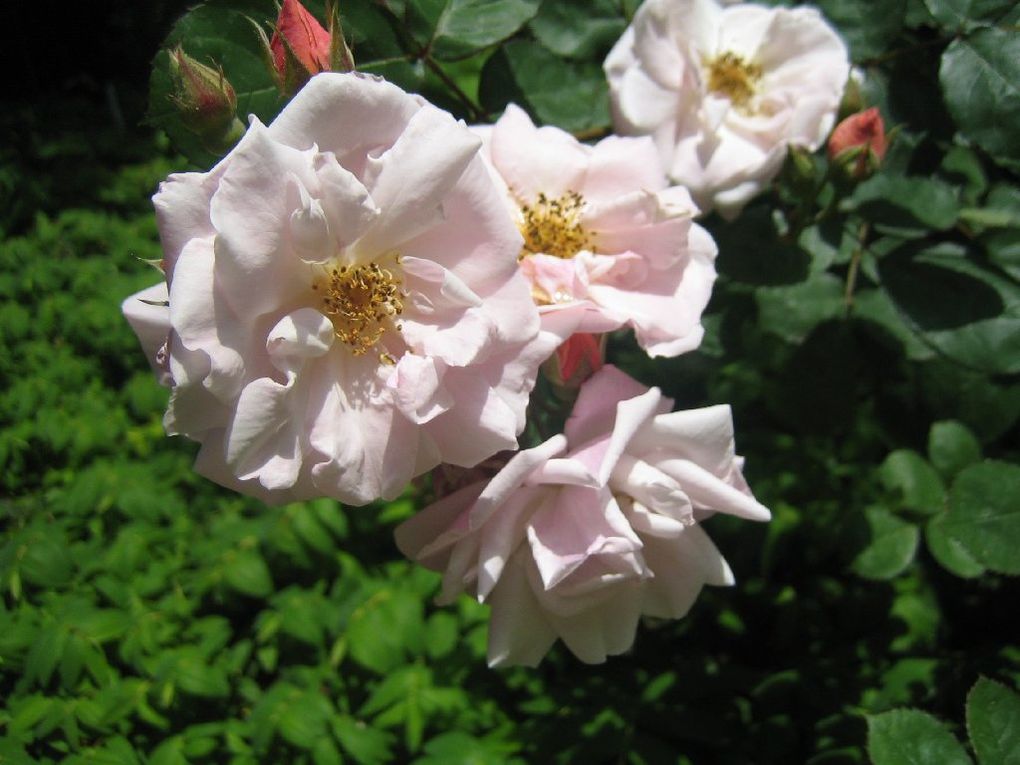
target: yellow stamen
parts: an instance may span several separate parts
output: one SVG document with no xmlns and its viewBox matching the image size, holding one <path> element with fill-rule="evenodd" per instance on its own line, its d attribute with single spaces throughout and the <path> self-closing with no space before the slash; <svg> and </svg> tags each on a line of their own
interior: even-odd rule
<svg viewBox="0 0 1020 765">
<path fill-rule="evenodd" d="M 585 203 L 581 194 L 570 191 L 557 198 L 551 199 L 541 192 L 533 204 L 521 206 L 522 220 L 519 227 L 525 241 L 520 258 L 532 254 L 545 254 L 563 258 L 570 258 L 585 249 L 594 251 L 590 236 L 584 229 L 580 221 Z"/>
<path fill-rule="evenodd" d="M 764 71 L 760 65 L 747 61 L 740 55 L 727 51 L 705 62 L 708 75 L 708 90 L 719 93 L 729 98 L 733 105 L 739 108 L 746 108 L 756 91 L 758 83 Z"/>
<path fill-rule="evenodd" d="M 373 262 L 363 265 L 334 267 L 328 271 L 328 278 L 323 287 L 323 301 L 326 313 L 332 320 L 336 337 L 349 346 L 356 357 L 362 355 L 378 342 L 388 328 L 392 327 L 394 317 L 403 313 L 402 294 L 399 289 L 400 279 L 391 271 Z M 394 329 L 401 330 L 399 324 Z"/>
</svg>

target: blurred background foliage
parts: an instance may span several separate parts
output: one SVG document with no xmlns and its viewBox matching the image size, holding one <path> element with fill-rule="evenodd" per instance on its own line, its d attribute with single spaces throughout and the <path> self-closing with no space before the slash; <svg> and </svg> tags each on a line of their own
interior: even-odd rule
<svg viewBox="0 0 1020 765">
<path fill-rule="evenodd" d="M 239 110 L 269 120 L 281 107 L 246 16 L 268 24 L 276 8 L 263 0 L 223 0 L 173 23 L 183 3 L 15 4 L 3 9 L 15 71 L 0 124 L 0 764 L 151 763 L 603 763 L 1015 763 L 1020 746 L 1020 643 L 1015 626 L 1020 560 L 1018 421 L 1020 417 L 1020 188 L 1020 10 L 1002 0 L 827 0 L 819 5 L 845 36 L 865 77 L 856 106 L 877 105 L 898 134 L 880 173 L 858 185 L 836 175 L 821 156 L 789 164 L 776 187 L 731 223 L 707 219 L 720 247 L 720 274 L 699 352 L 651 363 L 625 334 L 611 338 L 609 357 L 643 382 L 660 386 L 683 407 L 731 403 L 749 482 L 775 519 L 760 527 L 715 517 L 708 525 L 739 580 L 735 588 L 706 590 L 686 620 L 643 625 L 632 653 L 590 668 L 557 647 L 537 670 L 491 671 L 484 666 L 487 609 L 465 599 L 447 610 L 432 607 L 438 577 L 398 559 L 391 529 L 425 500 L 421 488 L 386 506 L 346 508 L 327 500 L 270 508 L 217 487 L 192 473 L 195 444 L 163 436 L 160 418 L 166 402 L 118 309 L 121 299 L 159 278 L 142 260 L 160 257 L 149 197 L 167 173 L 211 162 L 166 110 L 164 37 L 221 64 L 238 91 Z M 629 0 L 345 0 L 342 16 L 359 66 L 424 95 L 469 121 L 492 120 L 511 99 L 542 121 L 594 138 L 610 130 L 600 63 L 637 5 Z M 151 123 L 142 124 L 153 55 Z"/>
</svg>

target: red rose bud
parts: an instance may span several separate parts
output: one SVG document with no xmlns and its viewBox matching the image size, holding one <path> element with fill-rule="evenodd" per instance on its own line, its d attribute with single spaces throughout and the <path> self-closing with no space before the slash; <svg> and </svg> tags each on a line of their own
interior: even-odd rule
<svg viewBox="0 0 1020 765">
<path fill-rule="evenodd" d="M 243 133 L 243 127 L 236 117 L 236 93 L 220 69 L 203 64 L 186 54 L 179 46 L 169 52 L 169 71 L 172 83 L 171 101 L 177 108 L 184 126 L 198 135 L 209 148 L 218 151 L 228 147 Z"/>
<path fill-rule="evenodd" d="M 881 115 L 876 106 L 851 115 L 838 124 L 831 134 L 828 144 L 828 154 L 830 159 L 842 165 L 852 177 L 860 179 L 869 174 L 880 165 L 887 149 L 887 137 Z"/>
<path fill-rule="evenodd" d="M 329 30 L 323 27 L 313 15 L 297 0 L 283 0 L 271 38 L 267 40 L 264 31 L 259 30 L 274 77 L 280 90 L 287 95 L 292 95 L 312 76 L 323 71 L 350 71 L 354 68 L 352 56 L 343 36 L 335 6 L 327 2 L 327 14 L 329 18 Z"/>
<path fill-rule="evenodd" d="M 276 27 L 270 42 L 274 65 L 278 73 L 283 74 L 287 65 L 287 48 L 293 56 L 309 76 L 329 69 L 330 59 L 330 36 L 313 15 L 304 8 L 298 0 L 283 0 L 276 23 Z"/>
</svg>

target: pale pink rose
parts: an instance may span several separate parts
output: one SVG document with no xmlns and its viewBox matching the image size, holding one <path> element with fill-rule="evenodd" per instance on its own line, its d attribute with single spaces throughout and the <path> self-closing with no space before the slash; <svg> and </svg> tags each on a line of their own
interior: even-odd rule
<svg viewBox="0 0 1020 765">
<path fill-rule="evenodd" d="M 622 134 L 652 136 L 672 179 L 689 187 L 696 203 L 706 212 L 713 208 L 731 218 L 777 174 L 791 145 L 813 151 L 822 145 L 833 124 L 850 71 L 847 48 L 838 35 L 814 8 L 772 8 L 751 4 L 719 4 L 713 0 L 646 0 L 605 61 L 615 127 Z"/>
<path fill-rule="evenodd" d="M 448 603 L 463 591 L 492 606 L 488 655 L 490 665 L 537 664 L 558 637 L 583 662 L 598 663 L 631 647 L 641 615 L 674 620 L 686 614 L 704 584 L 732 585 L 732 571 L 701 527 L 702 520 L 718 511 L 757 521 L 769 520 L 769 511 L 755 500 L 741 474 L 742 459 L 735 455 L 731 413 L 726 405 L 669 413 L 673 402 L 654 388 L 649 390 L 610 365 L 605 366 L 584 385 L 563 434 L 513 456 L 490 481 L 478 481 L 444 497 L 397 528 L 396 543 L 408 557 L 444 574 L 439 602 Z"/>
<path fill-rule="evenodd" d="M 625 326 L 633 327 L 638 342 L 651 356 L 674 356 L 698 347 L 704 331 L 699 321 L 710 296 L 714 278 L 715 243 L 707 232 L 691 221 L 697 211 L 685 189 L 669 185 L 651 139 L 611 136 L 589 147 L 555 126 L 537 128 L 523 110 L 511 104 L 495 125 L 474 128 L 485 142 L 483 151 L 497 180 L 505 187 L 508 208 L 525 241 L 521 254 L 521 269 L 530 282 L 546 328 L 566 339 L 573 332 L 602 333 Z"/>
<path fill-rule="evenodd" d="M 315 76 L 269 127 L 254 119 L 241 142 L 210 172 L 173 175 L 153 197 L 165 254 L 167 284 L 125 301 L 124 309 L 152 361 L 172 387 L 165 428 L 203 443 L 195 466 L 211 479 L 273 502 L 327 495 L 352 504 L 398 496 L 410 479 L 442 462 L 469 467 L 501 450 L 514 449 L 539 364 L 554 350 L 556 338 L 539 334 L 539 319 L 516 261 L 522 242 L 478 152 L 481 141 L 450 115 L 382 80 L 362 75 L 328 73 Z"/>
</svg>

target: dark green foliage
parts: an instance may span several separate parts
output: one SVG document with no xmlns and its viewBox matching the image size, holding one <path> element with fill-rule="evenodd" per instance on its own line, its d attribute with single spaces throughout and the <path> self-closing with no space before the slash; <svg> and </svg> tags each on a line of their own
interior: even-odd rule
<svg viewBox="0 0 1020 765">
<path fill-rule="evenodd" d="M 701 349 L 676 359 L 650 361 L 626 334 L 610 338 L 609 358 L 646 384 L 657 384 L 682 407 L 730 403 L 750 485 L 775 516 L 767 526 L 714 517 L 707 526 L 737 575 L 736 588 L 706 590 L 684 621 L 643 625 L 632 653 L 589 668 L 557 646 L 537 670 L 491 671 L 484 664 L 487 609 L 467 599 L 437 609 L 438 576 L 398 559 L 392 528 L 430 498 L 420 486 L 390 505 L 348 509 L 326 500 L 269 508 L 212 485 L 193 472 L 194 444 L 164 437 L 160 420 L 166 402 L 118 309 L 121 299 L 159 278 L 142 260 L 160 257 L 149 197 L 167 173 L 188 167 L 163 141 L 117 131 L 104 110 L 80 102 L 9 111 L 0 128 L 0 581 L 0 763 L 22 764 L 489 763 L 904 763 L 1016 763 L 1020 650 L 1014 624 L 1017 599 L 1020 383 L 1020 191 L 1017 184 L 1016 10 L 1000 0 L 821 2 L 869 76 L 864 97 L 901 129 L 879 174 L 854 187 L 814 156 L 731 222 L 706 220 L 720 246 L 719 276 Z M 340 5 L 358 66 L 423 94 L 468 120 L 492 119 L 512 100 L 538 119 L 592 138 L 610 130 L 600 63 L 637 3 L 511 0 L 351 0 Z M 249 17 L 265 25 L 276 12 L 270 1 L 214 2 L 184 18 L 169 36 L 197 58 L 215 56 L 238 91 L 239 108 L 268 122 L 283 105 L 258 57 Z M 163 52 L 156 58 L 150 114 L 194 164 L 216 159 L 176 126 L 160 95 L 166 88 Z"/>
</svg>

